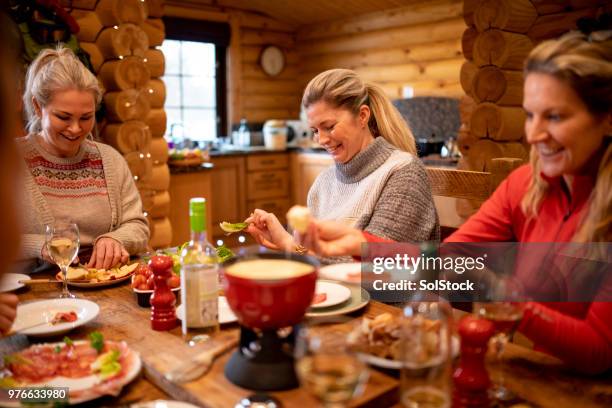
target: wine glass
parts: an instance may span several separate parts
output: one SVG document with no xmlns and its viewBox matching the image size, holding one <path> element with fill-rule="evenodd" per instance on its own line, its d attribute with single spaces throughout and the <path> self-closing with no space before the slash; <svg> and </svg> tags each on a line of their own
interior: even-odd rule
<svg viewBox="0 0 612 408">
<path fill-rule="evenodd" d="M 510 302 L 488 302 L 484 303 L 478 302 L 473 303 L 473 313 L 492 322 L 494 326 L 496 334 L 491 338 L 491 343 L 494 348 L 495 361 L 499 366 L 501 363 L 501 359 L 505 346 L 517 328 L 523 316 L 523 311 L 516 303 Z M 505 382 L 503 370 L 499 369 L 495 378 L 493 378 L 493 387 L 490 394 L 498 401 L 509 401 L 517 397 L 512 391 L 505 386 Z"/>
<path fill-rule="evenodd" d="M 448 304 L 441 300 L 439 301 L 425 301 L 411 302 L 404 308 L 401 329 L 400 357 L 402 362 L 401 371 L 401 394 L 400 401 L 403 407 L 410 408 L 451 408 L 451 359 L 453 351 L 452 326 L 452 312 Z"/>
<path fill-rule="evenodd" d="M 68 268 L 77 255 L 79 248 L 80 242 L 78 226 L 74 223 L 66 222 L 57 222 L 52 225 L 46 225 L 45 243 L 49 256 L 58 266 L 61 270 L 63 278 L 63 288 L 59 298 L 75 298 L 77 297 L 68 290 L 67 281 L 67 272 Z"/>
<path fill-rule="evenodd" d="M 296 369 L 298 377 L 302 385 L 322 403 L 324 407 L 333 408 L 345 407 L 350 400 L 361 392 L 368 377 L 367 367 L 357 356 L 349 344 L 349 335 L 354 330 L 353 326 L 341 322 L 320 324 L 302 328 L 298 331 L 295 349 L 295 355 L 297 360 Z"/>
</svg>

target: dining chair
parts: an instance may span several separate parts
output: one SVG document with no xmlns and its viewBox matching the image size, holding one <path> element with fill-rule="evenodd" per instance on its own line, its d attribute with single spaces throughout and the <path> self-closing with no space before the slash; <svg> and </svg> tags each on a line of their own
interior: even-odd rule
<svg viewBox="0 0 612 408">
<path fill-rule="evenodd" d="M 497 187 L 508 175 L 512 171 L 523 163 L 523 159 L 511 158 L 496 158 L 490 160 L 489 172 L 470 171 L 439 167 L 427 167 L 426 169 L 432 189 L 432 194 L 436 196 L 449 197 L 459 199 L 464 199 L 482 203 L 490 196 Z M 441 225 L 441 234 L 443 239 L 458 228 L 455 226 L 449 226 Z"/>
</svg>

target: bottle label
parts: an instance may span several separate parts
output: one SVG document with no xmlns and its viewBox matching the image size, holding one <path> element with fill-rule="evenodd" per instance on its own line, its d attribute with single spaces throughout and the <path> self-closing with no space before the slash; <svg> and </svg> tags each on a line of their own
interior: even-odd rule
<svg viewBox="0 0 612 408">
<path fill-rule="evenodd" d="M 187 327 L 194 328 L 204 328 L 218 325 L 218 293 L 217 289 L 218 281 L 217 274 L 215 269 L 206 269 L 201 266 L 194 266 L 190 265 L 183 268 L 182 273 L 185 280 L 182 290 L 182 298 L 185 305 L 186 321 Z"/>
</svg>

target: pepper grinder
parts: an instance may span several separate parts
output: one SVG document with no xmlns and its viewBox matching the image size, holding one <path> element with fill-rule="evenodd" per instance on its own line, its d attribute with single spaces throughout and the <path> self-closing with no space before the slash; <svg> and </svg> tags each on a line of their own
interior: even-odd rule
<svg viewBox="0 0 612 408">
<path fill-rule="evenodd" d="M 458 331 L 461 338 L 461 359 L 459 365 L 455 370 L 453 374 L 454 389 L 453 394 L 453 408 L 487 408 L 492 405 L 488 395 L 488 390 L 491 384 L 485 364 L 485 358 L 489 340 L 495 332 L 494 326 L 490 321 L 470 315 L 465 317 L 460 321 Z"/>
<path fill-rule="evenodd" d="M 153 330 L 162 331 L 170 330 L 174 328 L 178 325 L 175 308 L 176 299 L 174 294 L 168 286 L 167 281 L 170 275 L 173 264 L 172 258 L 165 256 L 153 256 L 149 263 L 154 275 L 154 291 L 151 296 L 150 300 L 151 308 L 151 326 Z"/>
</svg>

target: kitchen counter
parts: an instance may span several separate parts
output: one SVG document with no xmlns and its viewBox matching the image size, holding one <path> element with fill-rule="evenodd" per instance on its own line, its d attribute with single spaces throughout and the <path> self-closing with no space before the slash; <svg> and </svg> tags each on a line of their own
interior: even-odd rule
<svg viewBox="0 0 612 408">
<path fill-rule="evenodd" d="M 263 146 L 243 146 L 237 147 L 226 147 L 219 149 L 210 150 L 209 153 L 211 157 L 243 155 L 256 154 L 261 154 L 291 152 L 295 151 L 299 152 L 316 153 L 326 153 L 325 149 L 321 148 L 310 148 L 291 146 L 284 150 L 276 150 L 268 149 Z"/>
<path fill-rule="evenodd" d="M 214 164 L 209 162 L 205 162 L 200 164 L 191 166 L 181 165 L 172 165 L 171 161 L 168 162 L 171 174 L 180 174 L 187 173 L 200 172 L 210 170 L 214 168 Z"/>
</svg>

